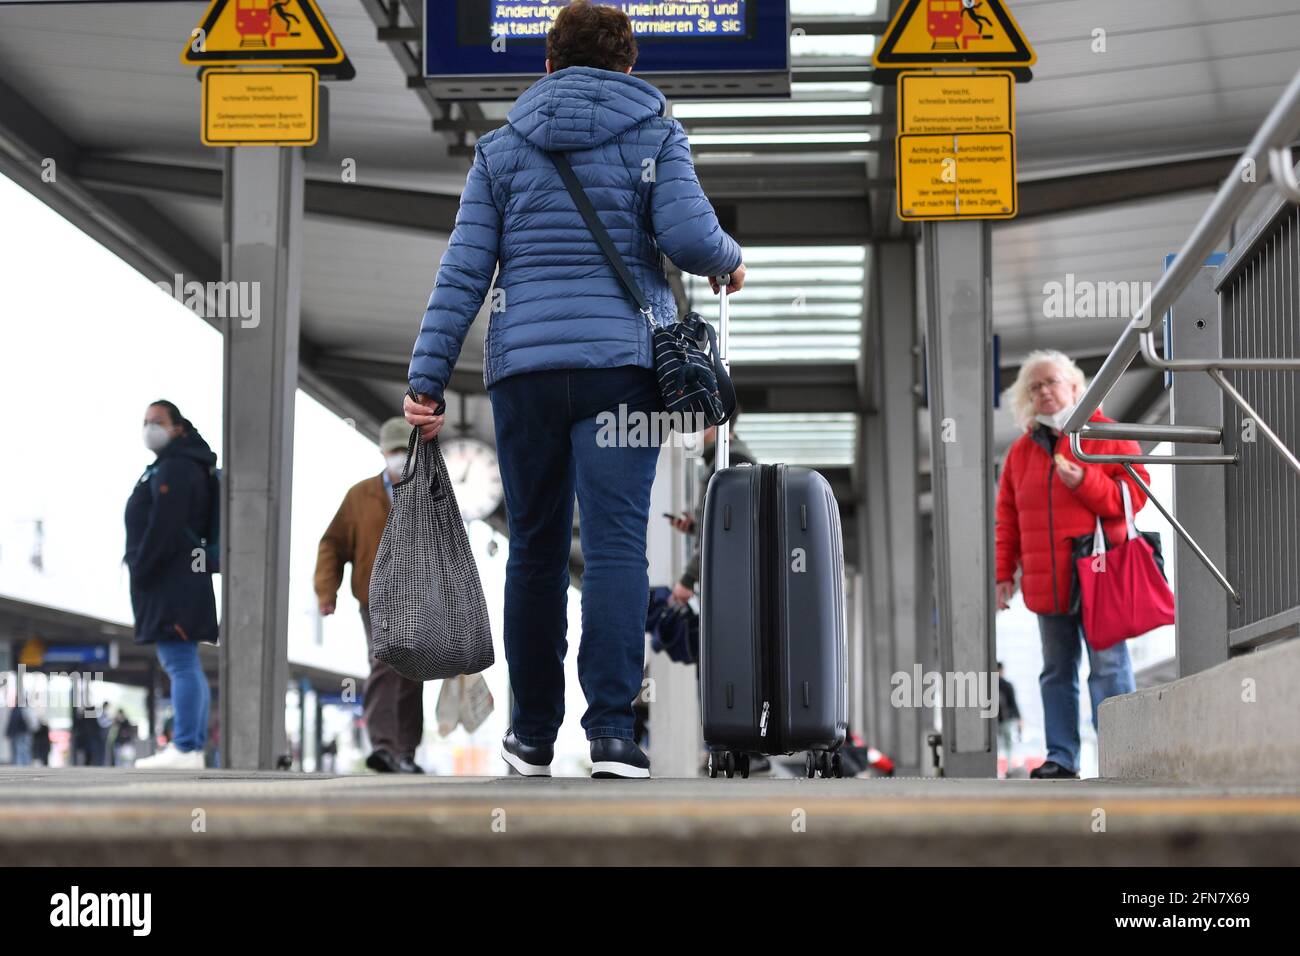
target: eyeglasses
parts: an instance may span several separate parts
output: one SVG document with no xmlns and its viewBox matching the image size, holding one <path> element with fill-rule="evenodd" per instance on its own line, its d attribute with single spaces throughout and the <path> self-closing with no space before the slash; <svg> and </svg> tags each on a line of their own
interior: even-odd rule
<svg viewBox="0 0 1300 956">
<path fill-rule="evenodd" d="M 1057 377 L 1053 377 L 1043 381 L 1031 383 L 1028 388 L 1029 394 L 1034 395 L 1044 389 L 1053 389 L 1065 383 L 1064 380 Z"/>
</svg>

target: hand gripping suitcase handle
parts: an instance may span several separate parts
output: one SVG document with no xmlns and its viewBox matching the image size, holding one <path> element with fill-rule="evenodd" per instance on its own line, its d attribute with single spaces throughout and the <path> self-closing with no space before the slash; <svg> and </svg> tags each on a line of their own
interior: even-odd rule
<svg viewBox="0 0 1300 956">
<path fill-rule="evenodd" d="M 719 360 L 729 374 L 729 362 L 727 357 L 729 352 L 729 312 L 727 287 L 730 281 L 730 274 L 725 274 L 715 277 L 719 290 L 720 301 L 719 324 Z M 729 467 L 730 422 L 725 422 L 718 426 L 715 439 L 716 443 L 714 466 L 716 471 Z"/>
</svg>

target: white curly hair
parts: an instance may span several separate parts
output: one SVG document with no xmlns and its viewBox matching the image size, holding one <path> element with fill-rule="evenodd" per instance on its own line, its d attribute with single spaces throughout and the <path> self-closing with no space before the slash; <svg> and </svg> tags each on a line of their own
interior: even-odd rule
<svg viewBox="0 0 1300 956">
<path fill-rule="evenodd" d="M 1046 365 L 1053 365 L 1061 370 L 1068 381 L 1082 389 L 1086 387 L 1086 377 L 1077 364 L 1066 354 L 1057 350 L 1046 349 L 1032 351 L 1025 359 L 1020 368 L 1016 379 L 1005 394 L 1015 420 L 1023 430 L 1028 430 L 1035 422 L 1033 398 L 1029 391 L 1032 372 Z"/>
</svg>

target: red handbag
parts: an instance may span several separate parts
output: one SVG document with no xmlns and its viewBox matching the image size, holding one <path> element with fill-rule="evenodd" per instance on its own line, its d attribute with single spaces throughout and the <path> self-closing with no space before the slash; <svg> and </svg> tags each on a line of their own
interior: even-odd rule
<svg viewBox="0 0 1300 956">
<path fill-rule="evenodd" d="M 1083 629 L 1089 645 L 1096 650 L 1104 650 L 1123 641 L 1175 622 L 1174 596 L 1167 582 L 1157 566 L 1151 545 L 1138 534 L 1134 521 L 1129 488 L 1125 482 L 1119 481 L 1124 503 L 1127 535 L 1126 540 L 1107 551 L 1101 519 L 1097 518 L 1092 555 L 1077 559 L 1076 564 L 1082 598 Z"/>
</svg>

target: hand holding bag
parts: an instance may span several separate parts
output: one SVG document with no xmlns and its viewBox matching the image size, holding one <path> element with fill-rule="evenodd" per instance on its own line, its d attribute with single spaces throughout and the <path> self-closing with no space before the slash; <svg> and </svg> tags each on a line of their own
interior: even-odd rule
<svg viewBox="0 0 1300 956">
<path fill-rule="evenodd" d="M 1139 636 L 1161 626 L 1173 624 L 1175 619 L 1173 594 L 1156 562 L 1153 547 L 1136 529 L 1128 485 L 1120 480 L 1126 520 L 1126 540 L 1107 552 L 1101 518 L 1097 516 L 1092 554 L 1076 559 L 1076 567 L 1081 595 L 1084 633 L 1089 645 L 1096 650 L 1104 650 L 1127 639 Z"/>
<path fill-rule="evenodd" d="M 373 567 L 369 595 L 373 655 L 410 680 L 425 681 L 481 672 L 495 661 L 486 602 L 466 532 L 437 439 L 420 443 L 418 429 L 412 429 L 402 478 L 393 484 L 393 501 Z"/>
<path fill-rule="evenodd" d="M 584 220 L 627 293 L 650 326 L 655 367 L 664 408 L 674 416 L 673 427 L 684 433 L 694 433 L 730 420 L 736 406 L 736 396 L 728 371 L 721 361 L 715 331 L 699 314 L 693 311 L 667 327 L 657 325 L 646 297 L 601 223 L 595 210 L 573 171 L 566 154 L 552 151 L 550 157 Z"/>
</svg>

